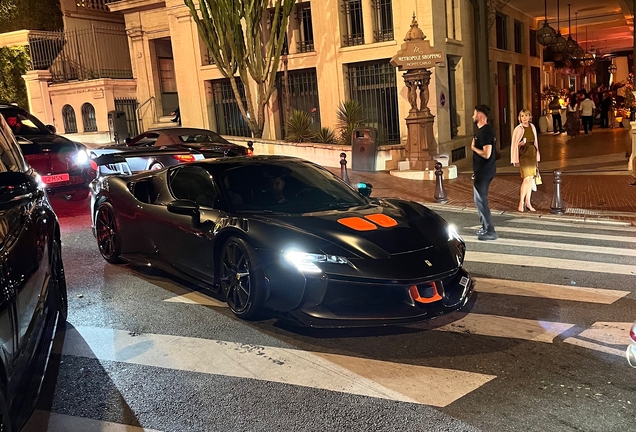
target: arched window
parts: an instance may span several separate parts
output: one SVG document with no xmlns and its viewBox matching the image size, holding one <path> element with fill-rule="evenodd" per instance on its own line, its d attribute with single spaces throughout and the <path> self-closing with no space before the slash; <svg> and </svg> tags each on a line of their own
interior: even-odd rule
<svg viewBox="0 0 636 432">
<path fill-rule="evenodd" d="M 62 111 L 62 115 L 64 127 L 64 130 L 66 134 L 74 133 L 78 132 L 76 119 L 75 112 L 72 106 L 67 104 L 63 107 Z"/>
<path fill-rule="evenodd" d="M 94 132 L 98 131 L 96 119 L 95 110 L 92 104 L 88 103 L 84 103 L 81 107 L 84 132 Z"/>
</svg>

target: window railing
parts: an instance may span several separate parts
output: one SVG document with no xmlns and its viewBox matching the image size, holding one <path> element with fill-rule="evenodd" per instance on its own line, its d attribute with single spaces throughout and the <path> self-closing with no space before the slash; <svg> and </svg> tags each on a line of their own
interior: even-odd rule
<svg viewBox="0 0 636 432">
<path fill-rule="evenodd" d="M 390 41 L 394 40 L 393 16 L 392 5 L 392 0 L 374 0 L 373 4 L 375 12 L 375 18 L 376 20 L 374 34 L 374 40 L 377 42 Z"/>
<path fill-rule="evenodd" d="M 362 45 L 365 43 L 364 38 L 362 4 L 361 0 L 344 0 L 342 7 L 342 12 L 344 16 L 346 24 L 346 33 L 343 37 L 343 46 L 349 46 Z"/>
</svg>

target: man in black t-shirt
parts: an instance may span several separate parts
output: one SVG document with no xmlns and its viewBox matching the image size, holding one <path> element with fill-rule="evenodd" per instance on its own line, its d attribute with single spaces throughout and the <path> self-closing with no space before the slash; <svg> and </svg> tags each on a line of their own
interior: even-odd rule
<svg viewBox="0 0 636 432">
<path fill-rule="evenodd" d="M 490 115 L 490 108 L 486 105 L 477 105 L 474 112 L 473 119 L 478 128 L 478 130 L 472 142 L 471 147 L 473 151 L 474 193 L 474 200 L 479 214 L 482 227 L 477 233 L 478 240 L 496 240 L 497 237 L 491 217 L 488 200 L 488 193 L 490 184 L 496 173 L 496 163 L 495 132 L 492 126 L 487 122 Z"/>
</svg>

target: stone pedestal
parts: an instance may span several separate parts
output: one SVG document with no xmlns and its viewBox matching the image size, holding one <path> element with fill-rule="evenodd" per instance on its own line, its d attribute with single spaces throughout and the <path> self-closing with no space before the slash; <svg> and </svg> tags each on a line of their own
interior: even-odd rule
<svg viewBox="0 0 636 432">
<path fill-rule="evenodd" d="M 406 119 L 408 134 L 407 150 L 407 155 L 409 162 L 409 168 L 412 170 L 430 170 L 434 169 L 435 161 L 432 156 L 436 154 L 437 146 L 433 131 L 434 116 L 429 113 L 431 112 L 419 111 L 417 112 L 412 112 Z"/>
<path fill-rule="evenodd" d="M 54 117 L 51 104 L 48 83 L 52 80 L 52 76 L 48 70 L 32 70 L 22 76 L 26 85 L 27 95 L 29 102 L 29 112 L 46 124 L 54 124 Z"/>
</svg>

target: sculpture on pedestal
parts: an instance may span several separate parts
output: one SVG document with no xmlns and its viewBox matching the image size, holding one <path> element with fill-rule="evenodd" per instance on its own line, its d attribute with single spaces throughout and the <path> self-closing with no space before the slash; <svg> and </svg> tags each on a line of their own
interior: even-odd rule
<svg viewBox="0 0 636 432">
<path fill-rule="evenodd" d="M 415 170 L 434 169 L 435 162 L 432 158 L 439 153 L 433 130 L 434 117 L 430 112 L 428 105 L 430 98 L 429 88 L 431 73 L 429 69 L 444 62 L 445 57 L 442 52 L 433 51 L 428 40 L 419 27 L 414 14 L 412 22 L 399 52 L 390 60 L 393 66 L 406 71 L 403 76 L 407 91 L 407 98 L 411 107 L 408 117 L 406 118 L 408 131 L 407 152 L 410 169 Z"/>
</svg>

